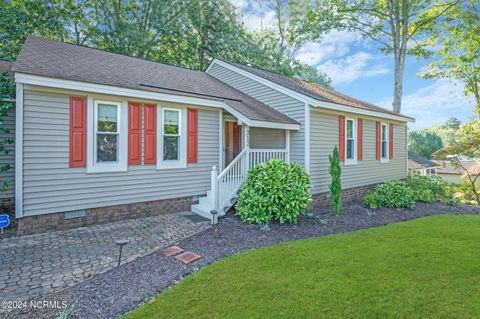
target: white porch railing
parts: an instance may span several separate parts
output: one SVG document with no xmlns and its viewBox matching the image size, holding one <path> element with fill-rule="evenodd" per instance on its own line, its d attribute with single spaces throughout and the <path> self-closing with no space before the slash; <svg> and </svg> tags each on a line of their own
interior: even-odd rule
<svg viewBox="0 0 480 319">
<path fill-rule="evenodd" d="M 289 160 L 288 153 L 285 149 L 250 149 L 247 147 L 242 150 L 232 162 L 219 174 L 215 166 L 213 169 L 211 176 L 211 191 L 212 205 L 214 210 L 221 214 L 225 212 L 225 210 L 232 206 L 231 200 L 238 192 L 247 178 L 247 174 L 249 169 L 274 158 L 282 160 L 287 162 Z"/>
<path fill-rule="evenodd" d="M 288 162 L 288 155 L 286 150 L 282 149 L 250 149 L 249 167 L 254 167 L 271 159 L 279 159 Z"/>
</svg>

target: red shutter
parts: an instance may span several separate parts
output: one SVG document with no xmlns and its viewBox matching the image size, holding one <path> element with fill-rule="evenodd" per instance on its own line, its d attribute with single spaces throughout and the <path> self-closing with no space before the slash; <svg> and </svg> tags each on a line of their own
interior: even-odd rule
<svg viewBox="0 0 480 319">
<path fill-rule="evenodd" d="M 344 161 L 345 159 L 345 116 L 341 115 L 339 117 L 339 153 L 340 161 Z"/>
<path fill-rule="evenodd" d="M 189 107 L 188 112 L 188 139 L 187 146 L 188 144 L 187 153 L 187 163 L 197 163 L 198 143 L 198 111 L 195 109 L 190 109 Z"/>
<path fill-rule="evenodd" d="M 357 149 L 358 147 L 358 152 L 357 156 L 358 160 L 362 160 L 363 158 L 363 119 L 359 118 L 357 121 L 357 134 L 358 144 Z"/>
<path fill-rule="evenodd" d="M 394 125 L 391 122 L 389 125 L 389 158 L 390 160 L 393 159 L 393 143 L 394 137 L 393 139 L 394 132 L 393 127 L 394 129 Z"/>
<path fill-rule="evenodd" d="M 156 164 L 156 105 L 152 104 L 145 104 L 144 107 L 144 164 Z"/>
<path fill-rule="evenodd" d="M 86 165 L 86 97 L 76 97 L 70 96 L 70 141 L 69 145 L 70 151 L 70 159 L 69 161 L 70 167 L 85 167 Z"/>
<path fill-rule="evenodd" d="M 141 165 L 141 103 L 132 103 L 130 102 L 128 106 L 129 111 L 128 112 L 128 165 Z"/>
<path fill-rule="evenodd" d="M 381 147 L 381 124 L 378 120 L 376 123 L 376 160 L 380 160 L 381 154 L 380 155 Z"/>
</svg>

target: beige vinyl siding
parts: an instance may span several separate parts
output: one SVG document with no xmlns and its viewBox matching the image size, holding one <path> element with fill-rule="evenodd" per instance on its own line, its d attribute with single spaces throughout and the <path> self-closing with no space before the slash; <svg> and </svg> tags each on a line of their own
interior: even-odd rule
<svg viewBox="0 0 480 319">
<path fill-rule="evenodd" d="M 0 166 L 9 165 L 10 169 L 6 172 L 0 174 L 0 182 L 2 186 L 4 181 L 8 181 L 9 186 L 5 192 L 0 192 L 0 198 L 11 198 L 15 196 L 15 150 L 14 143 L 6 146 L 10 150 L 8 154 L 0 154 Z M 7 115 L 3 119 L 4 128 L 8 129 L 10 131 L 7 133 L 1 133 L 2 142 L 6 139 L 14 139 L 15 135 L 15 108 L 11 108 L 13 109 L 8 110 Z"/>
<path fill-rule="evenodd" d="M 376 132 L 375 123 L 376 119 L 372 118 L 367 118 L 350 114 L 343 114 L 349 117 L 358 117 L 363 118 L 363 159 L 356 164 L 352 165 L 342 165 L 342 185 L 344 189 L 383 182 L 394 179 L 405 178 L 407 174 L 406 157 L 406 127 L 405 123 L 394 122 L 394 158 L 387 163 L 380 163 L 376 158 Z M 328 155 L 332 153 L 334 146 L 338 144 L 339 135 L 338 132 L 338 115 L 341 113 L 335 114 L 315 110 L 311 110 L 311 176 L 313 184 L 313 193 L 327 192 L 330 181 Z M 388 123 L 388 121 L 382 121 Z"/>
<path fill-rule="evenodd" d="M 264 128 L 250 128 L 250 148 L 267 149 L 285 149 L 285 136 L 286 138 L 285 130 Z"/>
<path fill-rule="evenodd" d="M 209 71 L 209 74 L 215 77 L 233 87 L 272 107 L 297 121 L 301 124 L 299 131 L 291 131 L 290 138 L 290 144 L 291 160 L 304 165 L 305 149 L 305 104 L 301 102 L 262 84 L 237 73 L 215 63 Z"/>
<path fill-rule="evenodd" d="M 69 168 L 69 96 L 65 94 L 49 93 L 25 89 L 24 99 L 24 216 L 130 203 L 197 195 L 206 193 L 210 186 L 210 174 L 212 166 L 219 164 L 219 110 L 199 109 L 198 124 L 199 143 L 198 148 L 198 164 L 188 164 L 188 169 L 171 169 L 157 170 L 154 165 L 134 165 L 128 167 L 128 172 L 103 173 L 86 173 L 86 168 Z"/>
</svg>

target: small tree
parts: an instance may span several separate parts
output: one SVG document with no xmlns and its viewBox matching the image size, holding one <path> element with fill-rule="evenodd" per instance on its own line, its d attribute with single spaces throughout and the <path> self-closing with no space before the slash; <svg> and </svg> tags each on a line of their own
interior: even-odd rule
<svg viewBox="0 0 480 319">
<path fill-rule="evenodd" d="M 15 98 L 15 86 L 11 81 L 9 76 L 9 72 L 5 72 L 0 75 L 0 134 L 3 135 L 0 139 L 0 155 L 8 155 L 11 151 L 10 145 L 14 143 L 12 138 L 7 138 L 3 137 L 6 133 L 7 134 L 11 132 L 6 128 L 5 128 L 3 119 L 7 114 L 8 111 L 12 108 L 13 102 L 12 102 Z M 10 181 L 0 178 L 0 192 L 4 191 L 9 187 Z M 10 170 L 11 166 L 7 164 L 0 164 L 0 174 L 4 173 Z"/>
<path fill-rule="evenodd" d="M 330 191 L 330 199 L 334 215 L 337 216 L 340 214 L 342 207 L 342 197 L 341 174 L 341 168 L 340 164 L 339 151 L 336 145 L 334 149 L 332 155 L 329 155 L 329 161 L 330 163 L 329 172 L 331 176 L 331 182 L 329 187 Z"/>
<path fill-rule="evenodd" d="M 461 155 L 470 157 L 478 160 L 480 157 L 480 120 L 473 120 L 469 123 L 462 124 L 457 132 L 456 137 L 458 142 L 456 145 L 445 147 L 434 154 L 438 159 L 445 160 L 449 162 L 454 167 L 464 172 L 464 176 L 468 179 L 470 186 L 475 198 L 477 205 L 480 205 L 480 196 L 477 187 L 480 180 L 480 164 L 472 167 L 463 165 L 463 164 L 459 157 Z"/>
</svg>

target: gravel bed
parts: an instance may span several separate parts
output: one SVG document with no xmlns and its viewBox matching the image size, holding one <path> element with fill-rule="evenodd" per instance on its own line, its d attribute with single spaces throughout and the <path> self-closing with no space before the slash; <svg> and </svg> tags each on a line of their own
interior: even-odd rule
<svg viewBox="0 0 480 319">
<path fill-rule="evenodd" d="M 44 296 L 39 300 L 62 300 L 73 306 L 71 318 L 114 318 L 132 310 L 195 271 L 215 261 L 249 249 L 303 238 L 324 236 L 329 234 L 346 232 L 389 224 L 395 222 L 408 220 L 427 215 L 447 213 L 480 214 L 480 209 L 467 206 L 449 207 L 441 203 L 425 204 L 419 203 L 414 210 L 402 209 L 389 209 L 369 210 L 358 204 L 350 204 L 344 207 L 342 214 L 336 218 L 326 209 L 316 211 L 311 221 L 302 215 L 297 225 L 280 224 L 274 223 L 266 227 L 244 224 L 236 217 L 230 214 L 220 220 L 220 223 L 201 233 L 195 235 L 178 243 L 183 248 L 201 255 L 202 259 L 190 265 L 184 265 L 172 258 L 164 256 L 161 251 L 139 258 L 134 261 L 91 278 L 59 293 Z M 29 309 L 8 313 L 6 318 L 55 318 L 59 313 L 58 309 Z"/>
</svg>

